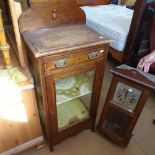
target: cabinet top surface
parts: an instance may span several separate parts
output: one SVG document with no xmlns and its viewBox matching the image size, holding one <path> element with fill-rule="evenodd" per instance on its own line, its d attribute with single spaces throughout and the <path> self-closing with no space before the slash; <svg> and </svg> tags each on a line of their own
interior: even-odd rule
<svg viewBox="0 0 155 155">
<path fill-rule="evenodd" d="M 68 26 L 63 26 L 52 28 L 45 28 L 39 29 L 32 31 L 27 31 L 22 33 L 23 36 L 26 43 L 36 57 L 40 57 L 48 55 L 62 53 L 66 51 L 69 51 L 92 46 L 99 45 L 107 44 L 111 42 L 111 40 L 91 30 L 84 25 L 66 25 Z"/>
</svg>

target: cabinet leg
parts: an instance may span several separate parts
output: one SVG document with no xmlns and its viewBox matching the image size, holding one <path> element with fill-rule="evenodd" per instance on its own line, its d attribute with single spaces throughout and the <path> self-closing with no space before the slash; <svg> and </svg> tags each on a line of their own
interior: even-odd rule
<svg viewBox="0 0 155 155">
<path fill-rule="evenodd" d="M 53 143 L 50 141 L 49 140 L 48 144 L 50 152 L 54 151 L 53 147 Z"/>
<path fill-rule="evenodd" d="M 50 152 L 54 151 L 53 146 L 49 146 Z"/>
<path fill-rule="evenodd" d="M 94 132 L 95 132 L 95 126 L 92 126 L 91 131 Z"/>
<path fill-rule="evenodd" d="M 127 147 L 133 135 L 134 134 L 131 134 L 128 139 L 125 145 L 125 147 Z"/>
</svg>

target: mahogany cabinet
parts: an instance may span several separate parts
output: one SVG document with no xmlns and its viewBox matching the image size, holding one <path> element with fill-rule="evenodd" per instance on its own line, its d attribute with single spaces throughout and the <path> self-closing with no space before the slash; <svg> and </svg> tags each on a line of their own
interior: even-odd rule
<svg viewBox="0 0 155 155">
<path fill-rule="evenodd" d="M 66 1 L 62 0 L 53 0 L 51 1 L 31 1 L 30 5 L 30 9 L 23 13 L 19 21 L 19 25 L 22 36 L 26 44 L 29 62 L 29 66 L 34 78 L 39 111 L 43 130 L 48 140 L 49 146 L 51 150 L 55 144 L 67 137 L 75 134 L 86 128 L 94 129 L 97 110 L 100 93 L 101 89 L 104 70 L 110 40 L 85 27 L 85 15 L 83 11 L 77 7 L 75 0 L 70 0 Z"/>
<path fill-rule="evenodd" d="M 95 122 L 98 104 L 99 100 L 103 77 L 105 64 L 108 50 L 108 46 L 109 40 L 99 35 L 93 31 L 85 27 L 85 25 L 69 25 L 67 26 L 63 26 L 52 28 L 40 29 L 28 32 L 28 31 L 22 33 L 24 39 L 28 48 L 28 51 L 30 68 L 34 77 L 39 111 L 42 124 L 48 139 L 50 150 L 56 144 L 60 141 L 67 137 L 75 134 L 81 131 L 81 130 L 89 128 L 93 130 L 95 126 Z"/>
</svg>

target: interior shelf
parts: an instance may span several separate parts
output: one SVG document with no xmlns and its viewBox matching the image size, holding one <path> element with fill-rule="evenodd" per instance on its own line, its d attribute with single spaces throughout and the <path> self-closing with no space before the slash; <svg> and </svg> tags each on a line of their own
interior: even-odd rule
<svg viewBox="0 0 155 155">
<path fill-rule="evenodd" d="M 62 130 L 68 127 L 73 124 L 75 124 L 83 120 L 88 118 L 89 116 L 89 112 L 87 108 L 83 102 L 82 100 L 78 99 L 73 99 L 73 100 L 65 102 L 62 104 L 57 105 L 58 124 L 58 129 L 61 130 Z"/>
<path fill-rule="evenodd" d="M 91 75 L 85 74 L 79 74 L 81 75 L 77 75 L 73 77 L 66 78 L 62 80 L 56 81 L 56 97 L 57 105 L 60 104 L 67 102 L 80 97 L 85 96 L 89 94 L 91 94 L 92 90 L 93 77 L 92 79 Z"/>
</svg>

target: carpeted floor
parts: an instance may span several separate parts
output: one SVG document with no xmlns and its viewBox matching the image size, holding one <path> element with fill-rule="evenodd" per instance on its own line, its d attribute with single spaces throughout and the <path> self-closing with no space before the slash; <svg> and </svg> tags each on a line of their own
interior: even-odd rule
<svg viewBox="0 0 155 155">
<path fill-rule="evenodd" d="M 89 130 L 85 130 L 81 132 L 75 136 L 66 139 L 54 147 L 54 151 L 53 152 L 49 152 L 49 150 L 47 146 L 43 148 L 38 150 L 34 149 L 27 151 L 21 154 L 22 155 L 121 155 L 119 154 L 128 155 L 155 155 L 155 127 L 152 123 L 153 118 L 155 118 L 155 93 L 152 93 L 147 102 L 142 112 L 134 130 L 134 134 L 127 148 L 124 148 L 117 145 L 108 140 L 104 137 L 100 136 L 97 132 L 94 133 Z M 99 107 L 97 121 L 99 117 L 104 103 L 104 101 L 110 84 L 110 80 L 112 77 L 111 73 L 108 71 L 113 67 L 118 65 L 120 65 L 110 60 L 107 62 L 106 69 L 104 79 L 103 87 L 101 95 Z"/>
</svg>

